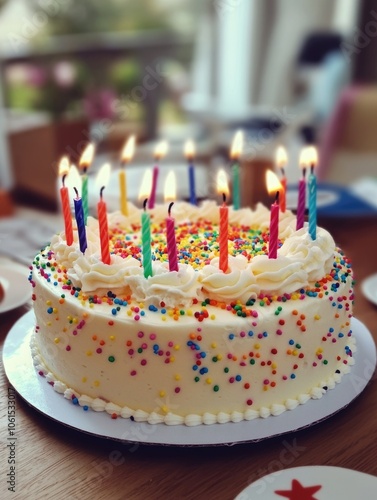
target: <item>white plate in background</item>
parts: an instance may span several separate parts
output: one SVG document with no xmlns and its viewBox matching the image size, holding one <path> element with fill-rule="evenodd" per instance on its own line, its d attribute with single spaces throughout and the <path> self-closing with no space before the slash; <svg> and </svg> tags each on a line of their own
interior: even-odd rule
<svg viewBox="0 0 377 500">
<path fill-rule="evenodd" d="M 364 296 L 374 304 L 377 305 L 377 273 L 376 273 L 363 280 L 361 284 L 361 289 Z"/>
<path fill-rule="evenodd" d="M 328 466 L 305 466 L 279 470 L 263 477 L 254 482 L 238 494 L 235 500 L 280 500 L 289 498 L 293 500 L 349 500 L 362 499 L 368 500 L 376 497 L 377 487 L 377 477 L 350 469 Z"/>
<path fill-rule="evenodd" d="M 19 266 L 16 268 L 11 265 L 0 265 L 0 281 L 4 289 L 5 294 L 3 299 L 0 303 L 0 314 L 11 310 L 24 304 L 31 299 L 32 292 L 30 284 L 27 279 L 28 273 L 27 269 L 23 272 L 19 270 Z"/>
</svg>

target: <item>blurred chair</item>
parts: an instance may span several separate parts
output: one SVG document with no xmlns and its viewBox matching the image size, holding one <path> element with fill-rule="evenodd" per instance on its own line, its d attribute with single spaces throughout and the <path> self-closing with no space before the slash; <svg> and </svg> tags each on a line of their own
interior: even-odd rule
<svg viewBox="0 0 377 500">
<path fill-rule="evenodd" d="M 377 175 L 377 144 L 376 140 L 377 120 L 377 86 L 365 85 L 348 86 L 340 95 L 332 115 L 323 131 L 320 141 L 320 160 L 318 172 L 319 179 L 345 185 L 349 185 L 362 177 Z"/>
</svg>

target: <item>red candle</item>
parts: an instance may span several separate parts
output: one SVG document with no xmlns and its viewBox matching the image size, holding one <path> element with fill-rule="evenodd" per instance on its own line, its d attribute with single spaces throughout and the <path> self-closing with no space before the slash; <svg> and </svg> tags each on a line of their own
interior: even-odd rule
<svg viewBox="0 0 377 500">
<path fill-rule="evenodd" d="M 97 210 L 99 226 L 100 237 L 101 247 L 101 259 L 104 264 L 110 264 L 109 239 L 108 229 L 107 214 L 106 204 L 102 198 L 104 186 L 100 189 L 100 200 L 97 205 Z"/>
<path fill-rule="evenodd" d="M 65 231 L 66 242 L 68 246 L 71 246 L 73 242 L 73 236 L 72 219 L 69 198 L 69 194 L 68 189 L 65 185 L 65 179 L 69 171 L 69 162 L 67 158 L 63 157 L 59 165 L 59 172 L 62 176 L 62 186 L 60 189 L 60 193 L 62 208 L 63 215 L 64 219 Z"/>
<path fill-rule="evenodd" d="M 178 271 L 178 257 L 176 241 L 175 234 L 175 219 L 171 217 L 171 209 L 175 202 L 170 202 L 168 210 L 168 216 L 166 219 L 167 243 L 168 258 L 169 266 L 169 271 Z"/>
<path fill-rule="evenodd" d="M 271 259 L 276 259 L 277 257 L 278 238 L 279 218 L 279 194 L 282 190 L 282 186 L 278 178 L 272 171 L 268 170 L 266 174 L 267 186 L 269 193 L 275 192 L 275 200 L 271 207 L 270 217 L 269 242 L 269 248 L 268 257 Z"/>
</svg>

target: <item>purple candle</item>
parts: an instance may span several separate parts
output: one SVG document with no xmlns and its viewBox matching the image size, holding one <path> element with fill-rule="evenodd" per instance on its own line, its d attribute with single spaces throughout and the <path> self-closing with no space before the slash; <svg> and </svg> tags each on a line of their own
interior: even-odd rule
<svg viewBox="0 0 377 500">
<path fill-rule="evenodd" d="M 148 208 L 153 210 L 155 203 L 156 199 L 157 185 L 159 173 L 159 168 L 158 163 L 161 158 L 166 155 L 168 147 L 167 141 L 161 141 L 157 146 L 155 150 L 154 156 L 156 164 L 153 169 L 152 185 L 151 190 L 148 201 Z"/>
</svg>

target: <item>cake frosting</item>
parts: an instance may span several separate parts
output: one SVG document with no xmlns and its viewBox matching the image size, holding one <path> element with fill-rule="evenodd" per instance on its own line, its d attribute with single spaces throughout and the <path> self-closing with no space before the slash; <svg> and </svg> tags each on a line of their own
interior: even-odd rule
<svg viewBox="0 0 377 500">
<path fill-rule="evenodd" d="M 80 252 L 75 230 L 73 246 L 66 245 L 64 232 L 54 235 L 50 244 L 36 256 L 31 271 L 36 326 L 32 341 L 32 354 L 37 369 L 57 391 L 86 410 L 106 411 L 114 418 L 119 416 L 154 423 L 194 425 L 233 422 L 280 414 L 308 401 L 319 398 L 339 381 L 353 363 L 354 339 L 350 328 L 353 294 L 351 265 L 326 230 L 318 227 L 316 240 L 312 240 L 306 225 L 296 232 L 296 217 L 289 211 L 280 214 L 278 255 L 276 259 L 268 259 L 269 210 L 260 204 L 254 209 L 229 210 L 229 268 L 225 274 L 219 268 L 218 228 L 219 210 L 215 203 L 208 201 L 197 207 L 184 202 L 174 205 L 179 264 L 179 272 L 170 272 L 167 259 L 165 228 L 166 207 L 161 205 L 152 210 L 152 276 L 146 279 L 141 263 L 140 210 L 130 204 L 127 218 L 118 212 L 108 215 L 111 265 L 102 263 L 98 221 L 89 216 L 86 230 L 88 247 L 84 254 Z"/>
</svg>

